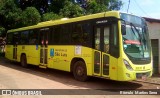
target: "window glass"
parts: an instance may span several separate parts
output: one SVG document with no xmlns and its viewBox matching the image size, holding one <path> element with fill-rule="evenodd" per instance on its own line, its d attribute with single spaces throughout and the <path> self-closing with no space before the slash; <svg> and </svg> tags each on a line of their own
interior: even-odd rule
<svg viewBox="0 0 160 98">
<path fill-rule="evenodd" d="M 12 33 L 8 33 L 7 36 L 7 44 L 12 44 L 13 42 L 13 34 Z"/>
<path fill-rule="evenodd" d="M 19 33 L 17 32 L 16 31 L 13 35 L 13 43 L 14 45 L 17 44 L 15 45 L 19 44 Z"/>
<path fill-rule="evenodd" d="M 117 36 L 118 38 L 117 34 L 118 36 L 117 31 L 117 24 L 113 24 L 112 27 L 114 35 L 114 45 L 117 46 Z"/>
<path fill-rule="evenodd" d="M 50 28 L 49 37 L 48 35 L 49 39 L 49 44 L 55 44 L 53 43 L 54 35 L 54 29 L 52 28 Z"/>
<path fill-rule="evenodd" d="M 30 35 L 29 40 L 29 44 L 37 44 L 38 42 L 38 32 L 35 30 L 31 30 L 29 33 L 29 37 Z"/>
<path fill-rule="evenodd" d="M 95 37 L 95 49 L 100 50 L 100 28 L 96 28 Z"/>
<path fill-rule="evenodd" d="M 61 26 L 61 39 L 60 37 L 61 41 L 60 40 L 61 44 L 69 44 L 70 42 L 70 32 L 71 34 L 70 26 L 68 25 L 65 25 Z"/>
<path fill-rule="evenodd" d="M 50 28 L 46 27 L 47 28 L 41 28 L 39 32 L 40 32 L 39 35 L 40 35 L 39 38 L 39 44 L 41 44 L 41 46 L 43 41 L 43 45 L 48 45 L 48 35 L 50 32 Z"/>
<path fill-rule="evenodd" d="M 28 37 L 29 31 L 22 31 L 21 34 L 21 44 L 28 44 Z"/>
<path fill-rule="evenodd" d="M 80 23 L 78 24 L 73 24 L 73 31 L 71 37 L 72 37 L 71 40 L 72 38 L 72 43 L 78 45 L 91 46 L 90 43 L 90 24 L 86 23 Z"/>
<path fill-rule="evenodd" d="M 110 48 L 110 54 L 115 57 L 118 58 L 119 56 L 119 50 L 118 37 L 118 28 L 117 30 L 118 26 L 117 28 L 117 23 L 113 23 L 115 24 L 112 24 L 111 32 L 110 35 L 111 33 L 110 37 L 111 35 L 110 41 L 111 39 L 110 43 L 111 47 L 110 45 L 111 50 Z"/>
<path fill-rule="evenodd" d="M 82 29 L 82 25 L 80 24 L 76 24 L 74 25 L 73 26 L 72 40 L 72 43 L 75 44 L 80 44 L 81 45 L 83 41 L 82 37 L 83 35 Z"/>
<path fill-rule="evenodd" d="M 108 53 L 109 51 L 109 27 L 105 27 L 104 30 L 104 52 Z"/>
<path fill-rule="evenodd" d="M 84 40 L 83 44 L 86 46 L 90 46 L 90 27 L 91 29 L 90 24 L 83 24 L 82 29 L 83 27 L 83 42 Z"/>
<path fill-rule="evenodd" d="M 59 44 L 60 42 L 60 33 L 61 29 L 60 26 L 58 26 L 54 28 L 54 36 L 53 41 L 55 44 Z"/>
</svg>

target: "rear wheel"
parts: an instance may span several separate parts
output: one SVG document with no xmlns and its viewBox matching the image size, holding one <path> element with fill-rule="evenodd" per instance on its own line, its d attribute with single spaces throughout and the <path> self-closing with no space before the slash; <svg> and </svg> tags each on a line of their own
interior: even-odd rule
<svg viewBox="0 0 160 98">
<path fill-rule="evenodd" d="M 21 66 L 24 67 L 28 67 L 27 62 L 26 55 L 23 54 L 21 57 Z"/>
<path fill-rule="evenodd" d="M 86 66 L 84 62 L 80 61 L 78 61 L 74 64 L 73 73 L 73 74 L 76 80 L 81 81 L 86 81 L 88 79 Z"/>
</svg>

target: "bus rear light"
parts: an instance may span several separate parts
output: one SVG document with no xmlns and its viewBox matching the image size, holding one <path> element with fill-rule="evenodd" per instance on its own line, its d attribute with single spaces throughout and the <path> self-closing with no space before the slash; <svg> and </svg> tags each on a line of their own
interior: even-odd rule
<svg viewBox="0 0 160 98">
<path fill-rule="evenodd" d="M 133 71 L 133 69 L 127 60 L 124 59 L 123 61 L 127 69 Z"/>
</svg>

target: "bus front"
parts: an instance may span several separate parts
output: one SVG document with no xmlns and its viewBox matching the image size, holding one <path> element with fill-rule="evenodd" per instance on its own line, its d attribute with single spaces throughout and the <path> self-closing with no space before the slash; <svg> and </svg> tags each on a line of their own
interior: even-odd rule
<svg viewBox="0 0 160 98">
<path fill-rule="evenodd" d="M 147 27 L 147 25 L 144 19 L 143 18 L 128 14 L 124 13 L 120 13 L 121 23 L 121 37 L 122 41 L 121 45 L 121 50 L 120 50 L 122 54 L 121 64 L 119 66 L 119 71 L 118 80 L 132 80 L 141 79 L 145 79 L 151 76 L 152 74 L 152 59 L 151 46 L 149 37 L 149 33 Z M 120 66 L 121 65 L 123 66 Z"/>
</svg>

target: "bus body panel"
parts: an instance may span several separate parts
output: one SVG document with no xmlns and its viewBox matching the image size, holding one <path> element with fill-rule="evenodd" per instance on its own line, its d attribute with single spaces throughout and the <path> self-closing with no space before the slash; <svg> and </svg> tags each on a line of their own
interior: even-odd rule
<svg viewBox="0 0 160 98">
<path fill-rule="evenodd" d="M 85 62 L 88 77 L 89 76 L 94 76 L 119 81 L 126 81 L 135 80 L 139 77 L 145 76 L 150 77 L 152 74 L 152 59 L 150 63 L 146 64 L 136 64 L 132 63 L 131 59 L 127 56 L 124 50 L 123 44 L 122 27 L 122 23 L 120 19 L 120 13 L 116 11 L 110 11 L 112 12 L 107 12 L 91 15 L 74 18 L 66 20 L 60 20 L 44 22 L 37 24 L 37 25 L 25 27 L 8 31 L 8 35 L 10 33 L 16 33 L 17 35 L 26 30 L 29 32 L 34 29 L 39 30 L 38 40 L 38 44 L 30 45 L 29 44 L 23 45 L 15 43 L 11 45 L 6 45 L 6 52 L 5 57 L 9 59 L 14 61 L 21 62 L 21 57 L 22 55 L 26 55 L 27 60 L 27 64 L 30 64 L 38 66 L 43 66 L 46 68 L 56 69 L 70 72 L 74 70 L 73 68 L 71 71 L 72 62 L 75 59 L 83 61 Z M 89 29 L 91 34 L 89 35 L 91 40 L 91 42 L 89 46 L 81 45 L 79 43 L 75 44 L 65 44 L 53 43 L 55 44 L 48 42 L 50 41 L 49 37 L 53 40 L 52 36 L 51 31 L 46 31 L 52 29 L 53 31 L 52 33 L 62 33 L 53 30 L 54 29 L 59 25 L 61 26 L 67 23 L 71 25 L 66 25 L 68 26 L 72 25 L 72 29 L 70 34 L 73 33 L 73 26 L 76 24 L 81 23 L 85 23 L 86 21 L 90 23 L 91 24 Z M 116 55 L 110 52 L 105 52 L 104 46 L 108 44 L 104 45 L 105 41 L 100 44 L 101 45 L 102 45 L 100 49 L 96 49 L 94 45 L 95 45 L 96 41 L 94 44 L 95 38 L 95 33 L 94 29 L 100 29 L 100 38 L 102 42 L 105 38 L 105 34 L 101 34 L 108 30 L 110 35 L 114 35 L 114 37 L 109 35 L 110 40 L 112 41 L 112 45 L 113 45 L 115 40 L 110 39 L 112 38 L 114 39 L 115 36 L 112 31 L 115 31 L 110 29 L 114 29 L 116 28 L 112 28 L 113 24 L 117 26 L 116 34 L 118 35 L 118 45 L 117 49 L 119 54 Z M 125 60 L 129 63 L 133 70 L 129 70 L 124 63 L 124 59 Z M 97 63 L 96 59 L 97 55 L 99 58 Z M 111 19 L 111 21 L 107 20 Z M 112 47 L 112 49 L 114 48 L 116 47 Z M 111 47 L 110 45 L 109 48 Z"/>
<path fill-rule="evenodd" d="M 49 46 L 48 47 L 48 66 L 46 67 L 51 68 L 52 68 L 56 69 L 70 72 L 71 63 L 72 59 L 76 58 L 80 58 L 83 59 L 86 65 L 87 69 L 87 73 L 88 75 L 92 75 L 92 66 L 91 68 L 92 62 L 92 49 L 86 47 L 78 46 L 64 46 L 66 45 L 62 46 L 51 45 Z"/>
<path fill-rule="evenodd" d="M 119 75 L 118 72 L 118 62 L 117 58 L 116 58 L 112 56 L 110 56 L 110 63 L 109 67 L 110 65 L 109 71 L 110 69 L 109 75 L 110 79 L 115 80 L 117 80 L 117 76 Z"/>
<path fill-rule="evenodd" d="M 10 60 L 13 60 L 13 45 L 6 45 L 5 50 L 6 50 L 5 57 Z"/>
</svg>

